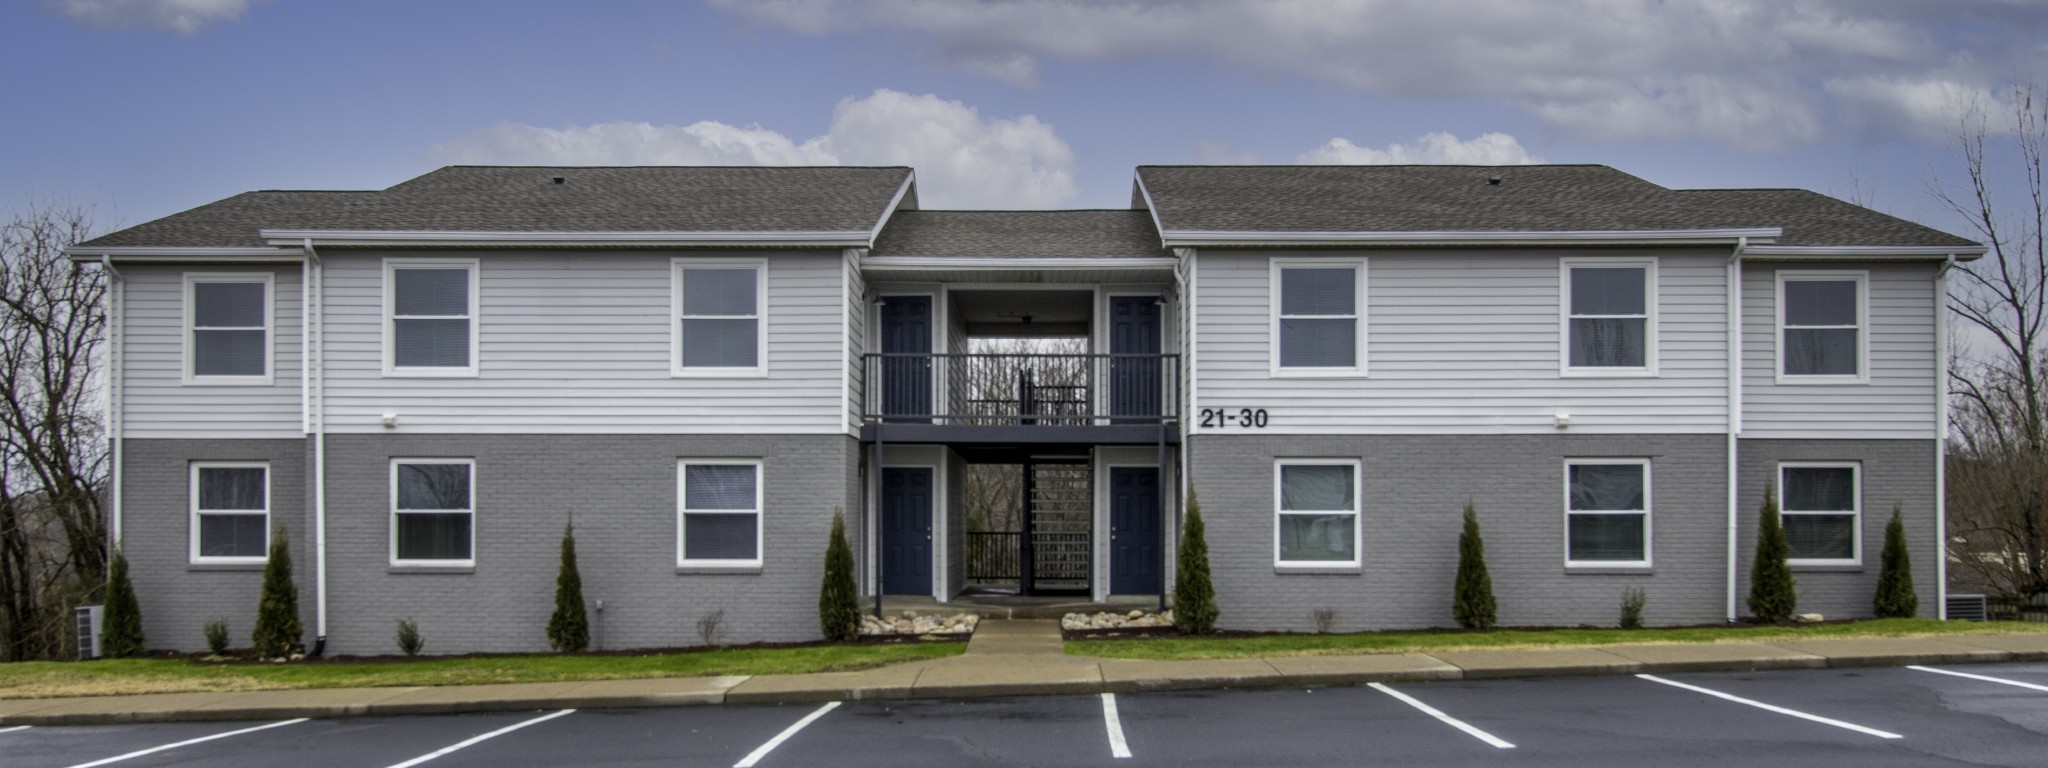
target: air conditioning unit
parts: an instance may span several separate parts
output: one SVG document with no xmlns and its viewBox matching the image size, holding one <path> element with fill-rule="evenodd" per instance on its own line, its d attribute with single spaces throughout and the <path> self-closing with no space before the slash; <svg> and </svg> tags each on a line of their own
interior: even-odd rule
<svg viewBox="0 0 2048 768">
<path fill-rule="evenodd" d="M 101 656 L 100 641 L 103 605 L 81 605 L 75 609 L 74 615 L 77 638 L 77 651 L 78 659 L 83 660 L 97 659 Z"/>
<path fill-rule="evenodd" d="M 1946 616 L 1948 620 L 1982 622 L 1988 619 L 1988 608 L 1985 594 L 1949 594 L 1946 601 Z"/>
</svg>

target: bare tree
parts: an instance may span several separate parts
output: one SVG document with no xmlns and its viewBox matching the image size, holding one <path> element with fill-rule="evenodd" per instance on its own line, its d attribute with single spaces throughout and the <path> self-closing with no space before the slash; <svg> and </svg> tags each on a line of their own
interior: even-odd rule
<svg viewBox="0 0 2048 768">
<path fill-rule="evenodd" d="M 2029 84 L 2013 88 L 2010 123 L 1994 127 L 1982 102 L 1965 106 L 1957 142 L 1964 178 L 1958 183 L 1935 182 L 1933 195 L 1966 223 L 1972 236 L 1988 245 L 1987 257 L 1952 271 L 1951 310 L 1971 344 L 1957 344 L 1949 362 L 1953 441 L 1948 465 L 1949 559 L 1988 590 L 2031 597 L 2048 591 L 2048 424 L 2048 392 L 2044 392 L 2043 343 L 2048 332 L 2048 251 L 2044 251 L 2043 225 L 2048 222 L 2048 188 L 2043 185 L 2043 153 L 2048 141 L 2042 86 Z M 2005 191 L 2016 183 L 2017 195 Z"/>
<path fill-rule="evenodd" d="M 106 325 L 102 305 L 108 287 L 97 269 L 77 267 L 64 258 L 63 248 L 86 238 L 92 230 L 89 214 L 79 209 L 32 205 L 0 227 L 0 659 L 52 658 L 62 653 L 69 626 L 67 604 L 101 588 L 108 560 L 101 496 L 108 468 L 97 404 L 101 383 L 96 367 Z"/>
</svg>

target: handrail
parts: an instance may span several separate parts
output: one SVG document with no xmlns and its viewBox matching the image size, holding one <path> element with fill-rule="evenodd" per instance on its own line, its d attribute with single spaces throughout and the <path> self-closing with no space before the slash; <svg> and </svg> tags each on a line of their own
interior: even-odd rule
<svg viewBox="0 0 2048 768">
<path fill-rule="evenodd" d="M 1178 354 L 1106 353 L 870 353 L 863 355 L 863 420 L 870 423 L 917 423 L 988 426 L 1008 425 L 1069 426 L 1100 424 L 1158 424 L 1178 421 L 1180 358 Z"/>
</svg>

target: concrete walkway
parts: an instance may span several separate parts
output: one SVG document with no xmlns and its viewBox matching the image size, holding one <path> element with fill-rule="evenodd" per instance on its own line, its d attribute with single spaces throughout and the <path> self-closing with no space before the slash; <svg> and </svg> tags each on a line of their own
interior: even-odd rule
<svg viewBox="0 0 2048 768">
<path fill-rule="evenodd" d="M 414 714 L 564 708 L 647 707 L 728 703 L 767 703 L 1347 684 L 1397 681 L 2034 661 L 2048 661 L 2048 634 L 1641 645 L 1179 661 L 1103 659 L 1064 655 L 1056 620 L 984 620 L 963 655 L 858 672 L 496 685 L 167 694 L 78 698 L 0 699 L 0 726 Z"/>
</svg>

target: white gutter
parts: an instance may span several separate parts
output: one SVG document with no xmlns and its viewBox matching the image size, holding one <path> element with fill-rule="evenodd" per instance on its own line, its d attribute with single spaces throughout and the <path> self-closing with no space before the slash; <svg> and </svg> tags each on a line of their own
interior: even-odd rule
<svg viewBox="0 0 2048 768">
<path fill-rule="evenodd" d="M 122 401 L 121 397 L 123 348 L 121 343 L 125 334 L 125 303 L 122 296 L 124 289 L 120 273 L 113 267 L 111 254 L 102 254 L 100 262 L 108 275 L 107 340 L 105 348 L 107 381 L 105 396 L 106 410 L 103 418 L 110 446 L 110 476 L 108 537 L 112 548 L 117 553 L 121 548 L 123 521 L 122 507 L 123 488 Z"/>
<path fill-rule="evenodd" d="M 308 258 L 302 276 L 308 300 L 302 303 L 302 364 L 306 373 L 305 390 L 309 423 L 313 437 L 313 457 L 315 588 L 315 651 L 323 651 L 328 631 L 328 576 L 326 530 L 324 389 L 324 269 L 310 239 L 303 245 Z"/>
<path fill-rule="evenodd" d="M 492 246 L 530 245 L 539 246 L 652 246 L 763 245 L 841 247 L 867 247 L 872 244 L 869 230 L 795 231 L 659 232 L 655 231 L 591 232 L 431 231 L 388 230 L 321 230 L 263 229 L 258 232 L 264 238 L 275 243 L 304 243 L 307 248 L 315 244 L 333 247 L 358 246 Z"/>
<path fill-rule="evenodd" d="M 1738 619 L 1739 523 L 1740 504 L 1739 479 L 1739 436 L 1742 426 L 1742 261 L 1747 245 L 1746 238 L 1738 242 L 1725 267 L 1727 284 L 1726 325 L 1728 357 L 1726 462 L 1727 472 L 1726 505 L 1726 621 L 1732 625 Z"/>
<path fill-rule="evenodd" d="M 1532 230 L 1346 231 L 1239 231 L 1161 230 L 1164 245 L 1319 245 L 1374 244 L 1451 245 L 1498 243 L 1527 245 L 1618 244 L 1645 243 L 1670 244 L 1717 244 L 1782 236 L 1781 228 L 1725 228 L 1719 229 L 1550 231 Z"/>
<path fill-rule="evenodd" d="M 249 262 L 254 263 L 294 263 L 300 261 L 303 252 L 298 248 L 261 247 L 117 247 L 109 248 L 67 247 L 62 252 L 72 261 L 80 263 L 116 260 L 130 262 L 165 261 Z"/>
<path fill-rule="evenodd" d="M 1937 399 L 1934 503 L 1935 507 L 1935 564 L 1937 601 L 1936 606 L 1937 618 L 1947 621 L 1947 545 L 1949 541 L 1946 526 L 1946 446 L 1950 428 L 1949 404 L 1950 390 L 1947 370 L 1949 351 L 1948 328 L 1950 308 L 1948 286 L 1948 273 L 1955 266 L 1956 256 L 1950 256 L 1938 272 L 1935 285 L 1937 293 L 1936 341 L 1937 357 Z"/>
<path fill-rule="evenodd" d="M 962 257 L 864 256 L 859 260 L 863 267 L 881 269 L 960 269 L 987 270 L 1020 269 L 1169 269 L 1178 265 L 1178 259 L 1171 257 Z"/>
<path fill-rule="evenodd" d="M 1849 246 L 1805 246 L 1760 245 L 1747 247 L 1744 257 L 1829 258 L 1864 260 L 1903 259 L 1932 259 L 1954 261 L 1960 255 L 1965 260 L 1973 260 L 1987 253 L 1985 246 L 1955 247 Z"/>
</svg>

